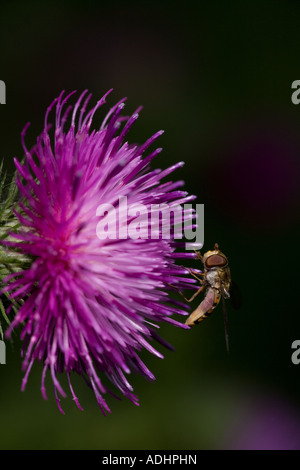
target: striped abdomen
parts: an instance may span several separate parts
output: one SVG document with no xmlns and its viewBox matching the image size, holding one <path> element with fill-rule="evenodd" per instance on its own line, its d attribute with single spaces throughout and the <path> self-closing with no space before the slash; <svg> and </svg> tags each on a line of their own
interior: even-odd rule
<svg viewBox="0 0 300 470">
<path fill-rule="evenodd" d="M 207 292 L 205 297 L 196 310 L 194 310 L 188 318 L 185 323 L 190 326 L 192 326 L 202 321 L 210 315 L 218 304 L 220 300 L 221 296 L 218 290 L 210 287 Z"/>
</svg>

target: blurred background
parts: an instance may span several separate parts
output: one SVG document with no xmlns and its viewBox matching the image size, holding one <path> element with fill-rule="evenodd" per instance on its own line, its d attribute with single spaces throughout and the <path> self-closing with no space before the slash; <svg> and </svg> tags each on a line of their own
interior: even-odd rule
<svg viewBox="0 0 300 470">
<path fill-rule="evenodd" d="M 49 379 L 47 383 L 49 400 L 45 402 L 40 393 L 41 366 L 37 363 L 31 373 L 25 394 L 20 391 L 22 376 L 17 333 L 12 344 L 7 343 L 7 364 L 0 366 L 0 449 L 300 449 L 300 367 L 291 362 L 292 342 L 300 338 L 299 279 L 299 233 L 300 107 L 291 103 L 292 82 L 300 78 L 300 3 L 296 1 L 218 1 L 210 2 L 142 1 L 136 2 L 62 1 L 2 1 L 0 23 L 0 79 L 6 82 L 7 103 L 0 107 L 0 153 L 9 172 L 13 173 L 13 156 L 23 157 L 20 134 L 25 124 L 31 122 L 26 141 L 29 148 L 42 130 L 45 110 L 63 88 L 68 91 L 90 89 L 95 103 L 109 88 L 114 88 L 104 109 L 98 112 L 99 123 L 113 103 L 124 96 L 128 97 L 126 112 L 131 113 L 141 104 L 145 107 L 129 136 L 130 141 L 142 142 L 160 128 L 166 131 L 158 143 L 165 148 L 154 164 L 162 168 L 184 159 L 185 165 L 174 177 L 185 180 L 187 191 L 197 195 L 197 202 L 205 205 L 205 251 L 211 249 L 216 241 L 229 258 L 232 276 L 242 292 L 243 306 L 238 312 L 228 306 L 230 354 L 226 354 L 221 306 L 207 321 L 188 331 L 166 325 L 161 327 L 161 335 L 174 345 L 175 352 L 161 350 L 166 359 L 157 359 L 146 352 L 141 355 L 157 379 L 152 384 L 135 375 L 130 379 L 140 400 L 140 408 L 127 401 L 107 400 L 113 414 L 103 418 L 92 392 L 79 379 L 73 382 L 85 412 L 78 411 L 70 397 L 62 403 L 67 415 L 62 416 L 57 409 Z"/>
</svg>

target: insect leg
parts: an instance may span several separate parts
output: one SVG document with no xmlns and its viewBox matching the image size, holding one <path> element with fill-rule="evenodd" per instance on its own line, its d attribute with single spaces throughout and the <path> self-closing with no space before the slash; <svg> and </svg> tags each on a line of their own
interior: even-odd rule
<svg viewBox="0 0 300 470">
<path fill-rule="evenodd" d="M 192 302 L 197 295 L 201 292 L 202 292 L 205 287 L 205 285 L 203 285 L 194 293 L 190 299 L 187 299 L 181 291 L 175 286 L 171 284 L 167 284 L 171 287 L 177 290 L 177 291 L 184 299 L 184 300 L 188 302 Z"/>
<path fill-rule="evenodd" d="M 194 277 L 201 282 L 204 280 L 202 280 L 198 277 L 197 276 L 201 276 L 203 277 L 206 275 L 203 273 L 198 273 L 197 271 L 197 275 L 195 273 L 192 269 L 188 269 L 190 270 L 190 274 Z"/>
<path fill-rule="evenodd" d="M 190 274 L 194 277 L 199 281 L 200 281 L 201 285 L 203 282 L 203 280 L 196 276 L 201 276 L 203 277 L 206 275 L 203 273 L 198 273 L 197 271 L 197 275 L 194 273 L 196 272 L 191 269 L 192 268 L 187 268 L 183 266 L 181 266 L 182 268 L 187 269 L 189 270 Z"/>
<path fill-rule="evenodd" d="M 200 275 L 204 276 L 204 274 L 197 273 L 197 274 L 196 276 L 192 270 L 190 270 L 190 274 L 195 278 L 202 284 L 203 284 L 204 280 L 199 278 L 198 276 Z"/>
<path fill-rule="evenodd" d="M 198 251 L 194 250 L 195 254 L 196 252 L 196 258 L 194 259 L 199 260 L 197 259 L 201 260 L 202 263 L 203 261 L 203 256 L 202 256 L 200 251 Z"/>
<path fill-rule="evenodd" d="M 198 289 L 199 290 L 195 292 L 190 299 L 187 299 L 179 289 L 178 292 L 184 299 L 185 300 L 188 302 L 192 302 L 200 292 L 202 292 L 206 286 L 204 285 L 203 285 Z"/>
</svg>

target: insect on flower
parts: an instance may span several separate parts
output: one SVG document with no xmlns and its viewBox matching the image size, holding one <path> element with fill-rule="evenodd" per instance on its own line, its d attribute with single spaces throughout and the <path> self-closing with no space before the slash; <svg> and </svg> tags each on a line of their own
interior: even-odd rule
<svg viewBox="0 0 300 470">
<path fill-rule="evenodd" d="M 222 299 L 225 333 L 226 348 L 229 352 L 228 327 L 228 320 L 227 311 L 225 303 L 225 299 L 232 298 L 233 284 L 231 280 L 231 276 L 227 258 L 225 254 L 220 251 L 217 243 L 216 243 L 213 251 L 208 251 L 202 256 L 200 251 L 196 252 L 196 258 L 202 262 L 204 267 L 204 272 L 202 273 L 188 268 L 191 275 L 199 281 L 201 286 L 193 295 L 189 300 L 179 290 L 179 292 L 187 302 L 191 302 L 202 292 L 206 289 L 206 293 L 204 298 L 200 304 L 190 315 L 186 321 L 186 325 L 191 326 L 199 323 L 208 317 L 214 310 Z"/>
</svg>

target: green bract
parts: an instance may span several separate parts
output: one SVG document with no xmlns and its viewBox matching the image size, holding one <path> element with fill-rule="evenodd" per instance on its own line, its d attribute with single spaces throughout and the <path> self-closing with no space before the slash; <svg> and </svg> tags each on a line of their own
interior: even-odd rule
<svg viewBox="0 0 300 470">
<path fill-rule="evenodd" d="M 9 232 L 17 229 L 20 223 L 14 214 L 13 209 L 17 197 L 18 189 L 15 180 L 15 176 L 9 181 L 6 172 L 3 171 L 3 161 L 0 164 L 0 290 L 3 286 L 3 280 L 11 273 L 16 272 L 25 268 L 28 262 L 28 258 L 11 248 L 6 246 L 3 242 L 10 239 Z M 9 324 L 10 322 L 6 313 L 6 309 L 9 305 L 16 312 L 17 308 L 17 304 L 12 300 L 7 292 L 3 292 L 0 298 L 0 338 L 3 338 L 3 318 L 5 323 Z"/>
</svg>

